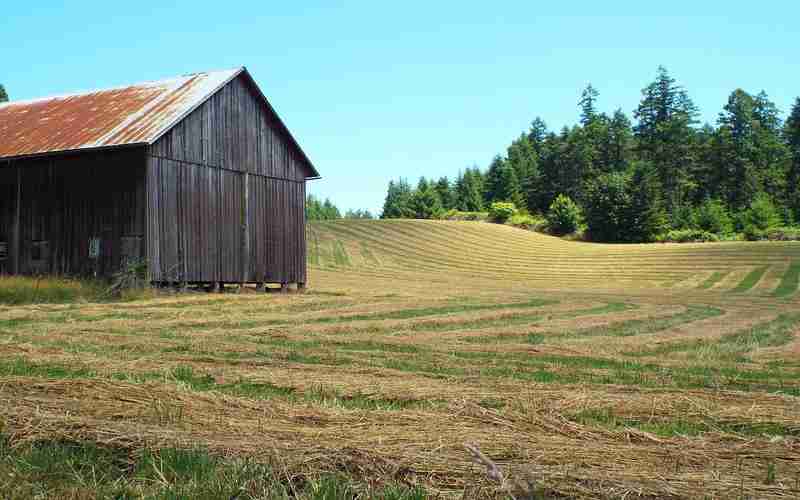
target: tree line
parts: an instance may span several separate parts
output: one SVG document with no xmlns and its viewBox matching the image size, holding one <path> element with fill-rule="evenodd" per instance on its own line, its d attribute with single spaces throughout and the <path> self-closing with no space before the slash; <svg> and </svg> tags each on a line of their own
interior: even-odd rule
<svg viewBox="0 0 800 500">
<path fill-rule="evenodd" d="M 351 219 L 374 219 L 374 217 L 368 210 L 362 209 L 355 210 L 349 209 L 343 215 L 337 206 L 327 198 L 324 201 L 312 195 L 307 195 L 305 205 L 306 220 L 322 220 Z"/>
<path fill-rule="evenodd" d="M 503 155 L 496 155 L 485 171 L 474 166 L 458 173 L 453 183 L 446 177 L 434 181 L 422 177 L 414 187 L 403 179 L 389 181 L 382 218 L 435 218 L 450 210 L 470 212 L 487 210 L 494 202 L 512 202 L 518 209 L 535 214 L 548 214 L 556 200 L 573 202 L 579 208 L 590 238 L 599 241 L 648 241 L 668 230 L 686 230 L 698 225 L 699 212 L 712 213 L 731 220 L 732 229 L 742 229 L 754 207 L 768 210 L 774 223 L 788 226 L 800 220 L 800 97 L 794 103 L 786 121 L 764 90 L 755 95 L 738 88 L 732 92 L 714 124 L 699 125 L 697 108 L 686 90 L 661 66 L 654 81 L 642 90 L 640 103 L 630 119 L 620 108 L 610 114 L 598 110 L 599 92 L 589 83 L 579 98 L 580 123 L 552 132 L 541 118 L 534 119 L 530 127 L 511 142 Z"/>
</svg>

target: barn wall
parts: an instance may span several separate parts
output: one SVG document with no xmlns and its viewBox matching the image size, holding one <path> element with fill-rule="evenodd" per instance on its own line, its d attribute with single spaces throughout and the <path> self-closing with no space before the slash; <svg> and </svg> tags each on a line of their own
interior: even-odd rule
<svg viewBox="0 0 800 500">
<path fill-rule="evenodd" d="M 229 83 L 152 146 L 148 156 L 148 255 L 152 281 L 225 282 L 269 282 L 286 283 L 306 281 L 305 238 L 305 177 L 311 173 L 281 130 L 241 77 Z"/>
<path fill-rule="evenodd" d="M 125 259 L 144 257 L 145 216 L 145 158 L 143 150 L 122 151 L 50 157 L 0 163 L 0 242 L 6 243 L 8 257 L 0 262 L 0 272 L 28 274 L 51 273 L 55 274 L 107 276 L 117 271 Z M 89 258 L 90 239 L 99 239 L 99 254 L 97 258 Z M 17 200 L 21 198 L 19 228 L 16 232 Z M 18 269 L 13 260 L 18 253 L 19 259 Z M 17 175 L 21 184 L 18 197 Z M 19 234 L 18 249 L 14 237 Z"/>
</svg>

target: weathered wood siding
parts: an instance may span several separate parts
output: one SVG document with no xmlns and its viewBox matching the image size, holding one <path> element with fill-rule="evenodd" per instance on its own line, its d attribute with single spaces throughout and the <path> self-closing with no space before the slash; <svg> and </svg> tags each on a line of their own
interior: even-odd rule
<svg viewBox="0 0 800 500">
<path fill-rule="evenodd" d="M 7 246 L 8 258 L 0 262 L 0 272 L 31 274 L 109 275 L 117 271 L 125 258 L 143 258 L 145 227 L 145 158 L 143 149 L 55 156 L 6 162 L 0 162 L 0 241 Z M 90 239 L 98 239 L 100 252 L 96 259 L 89 256 Z M 17 227 L 17 209 L 20 223 Z"/>
<path fill-rule="evenodd" d="M 244 79 L 240 76 L 222 88 L 149 148 L 147 162 L 148 204 L 147 252 L 152 281 L 225 282 L 268 282 L 285 283 L 306 281 L 304 214 L 305 179 L 310 173 L 296 150 Z"/>
</svg>

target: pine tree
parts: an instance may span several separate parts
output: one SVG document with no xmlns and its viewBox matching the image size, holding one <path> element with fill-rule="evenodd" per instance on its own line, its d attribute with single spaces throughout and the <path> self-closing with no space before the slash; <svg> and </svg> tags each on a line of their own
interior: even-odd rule
<svg viewBox="0 0 800 500">
<path fill-rule="evenodd" d="M 416 219 L 430 219 L 439 217 L 443 211 L 441 201 L 434 185 L 432 185 L 422 176 L 416 189 L 412 195 L 410 205 Z"/>
<path fill-rule="evenodd" d="M 449 180 L 446 176 L 440 178 L 436 183 L 434 187 L 441 201 L 442 208 L 445 210 L 449 210 L 455 208 L 455 195 Z"/>
<path fill-rule="evenodd" d="M 3 85 L 1 83 L 0 85 L 0 103 L 7 102 L 9 101 L 9 99 L 6 91 Z"/>
<path fill-rule="evenodd" d="M 633 138 L 633 133 L 630 120 L 621 109 L 617 109 L 610 121 L 608 127 L 608 136 L 609 136 L 607 157 L 612 171 L 621 171 L 626 169 L 632 158 Z"/>
<path fill-rule="evenodd" d="M 514 203 L 517 208 L 525 208 L 525 203 L 518 179 L 514 170 L 508 162 L 498 155 L 494 159 L 491 164 L 487 173 L 485 188 L 485 201 L 487 206 L 495 202 L 509 202 Z"/>
<path fill-rule="evenodd" d="M 459 175 L 455 188 L 456 204 L 456 208 L 462 211 L 473 212 L 482 211 L 484 207 L 483 202 L 483 194 L 480 180 L 475 175 L 472 169 L 468 168 L 464 173 Z"/>
<path fill-rule="evenodd" d="M 689 97 L 687 92 L 670 77 L 664 66 L 658 68 L 657 79 L 642 90 L 642 99 L 634 115 L 638 122 L 634 129 L 638 144 L 638 151 L 641 158 L 652 163 L 658 174 L 668 209 L 681 204 L 688 190 L 689 173 L 694 161 L 694 131 L 693 126 L 696 122 L 697 109 Z"/>
<path fill-rule="evenodd" d="M 538 156 L 530 140 L 526 134 L 521 134 L 519 138 L 512 142 L 507 151 L 507 161 L 516 173 L 523 199 L 524 205 L 517 208 L 522 208 L 526 207 L 532 210 L 539 205 L 541 196 L 540 185 L 540 175 L 538 163 Z"/>
<path fill-rule="evenodd" d="M 595 103 L 600 93 L 589 83 L 582 93 L 579 101 L 579 105 L 581 109 L 581 122 L 585 127 L 597 118 L 597 111 Z"/>
<path fill-rule="evenodd" d="M 667 219 L 660 194 L 660 187 L 657 174 L 650 164 L 644 163 L 639 163 L 633 166 L 633 174 L 628 185 L 630 204 L 627 220 L 627 240 L 634 242 L 651 242 L 667 227 Z"/>
<path fill-rule="evenodd" d="M 412 189 L 406 180 L 402 178 L 395 182 L 390 180 L 386 198 L 381 216 L 382 219 L 391 218 L 410 218 L 414 217 L 414 213 L 411 207 Z"/>
<path fill-rule="evenodd" d="M 725 188 L 728 204 L 736 210 L 743 209 L 748 206 L 759 189 L 759 181 L 756 162 L 756 146 L 754 104 L 752 96 L 740 89 L 736 89 L 729 97 L 728 101 L 719 117 L 720 157 L 721 162 L 718 166 L 724 173 L 718 174 L 718 178 L 725 179 Z"/>
<path fill-rule="evenodd" d="M 800 222 L 800 97 L 798 97 L 793 106 L 784 128 L 784 136 L 791 157 L 790 164 L 786 178 L 786 193 L 785 198 L 793 212 L 794 220 Z"/>
</svg>

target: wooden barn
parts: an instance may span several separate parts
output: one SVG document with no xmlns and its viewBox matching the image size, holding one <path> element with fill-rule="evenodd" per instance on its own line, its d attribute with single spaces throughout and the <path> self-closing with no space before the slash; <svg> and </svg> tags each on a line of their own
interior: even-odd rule
<svg viewBox="0 0 800 500">
<path fill-rule="evenodd" d="M 245 68 L 233 70 L 193 74 L 170 79 L 86 93 L 0 104 L 0 273 L 109 276 L 132 262 L 146 262 L 149 280 L 155 283 L 188 284 L 263 283 L 306 285 L 305 182 L 320 176 Z"/>
</svg>

